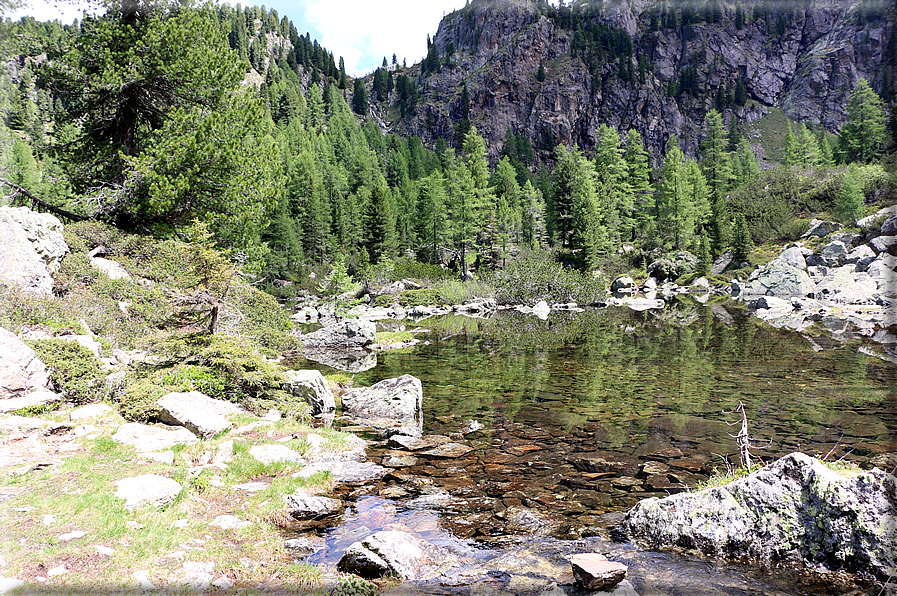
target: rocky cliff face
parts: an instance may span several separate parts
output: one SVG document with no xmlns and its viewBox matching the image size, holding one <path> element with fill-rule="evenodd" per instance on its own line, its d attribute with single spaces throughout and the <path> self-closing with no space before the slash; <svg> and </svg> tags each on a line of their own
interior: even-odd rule
<svg viewBox="0 0 897 596">
<path fill-rule="evenodd" d="M 491 157 L 496 159 L 508 128 L 527 136 L 543 158 L 558 143 L 577 143 L 587 151 L 594 145 L 598 124 L 607 123 L 622 131 L 634 128 L 641 132 L 654 158 L 660 157 L 670 136 L 676 133 L 689 153 L 695 152 L 705 112 L 714 106 L 718 93 L 730 93 L 740 79 L 747 93 L 747 104 L 731 108 L 742 122 L 758 120 L 770 106 L 783 108 L 789 117 L 836 131 L 844 121 L 847 99 L 858 78 L 866 78 L 880 94 L 894 78 L 889 56 L 895 9 L 886 11 L 883 4 L 829 0 L 796 3 L 744 2 L 740 9 L 732 2 L 699 3 L 717 7 L 716 15 L 686 14 L 681 7 L 671 14 L 666 3 L 642 0 L 604 2 L 602 8 L 575 21 L 534 0 L 474 0 L 470 5 L 443 18 L 433 42 L 446 66 L 419 79 L 420 100 L 413 114 L 391 124 L 394 132 L 417 135 L 432 145 L 439 137 L 450 138 L 463 114 L 462 85 L 468 88 L 470 121 L 490 144 Z M 626 30 L 632 42 L 632 55 L 588 55 L 575 40 L 576 26 L 605 24 L 612 31 Z M 540 64 L 545 68 L 544 81 L 537 76 Z"/>
</svg>

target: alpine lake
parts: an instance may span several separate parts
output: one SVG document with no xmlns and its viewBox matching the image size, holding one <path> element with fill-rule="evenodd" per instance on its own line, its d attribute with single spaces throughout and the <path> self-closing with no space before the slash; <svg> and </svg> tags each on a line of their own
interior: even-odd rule
<svg viewBox="0 0 897 596">
<path fill-rule="evenodd" d="M 638 594 L 880 594 L 881 585 L 838 574 L 816 574 L 784 567 L 712 560 L 684 552 L 659 552 L 611 537 L 627 510 L 641 499 L 694 489 L 716 472 L 740 463 L 735 437 L 743 421 L 736 407 L 743 402 L 756 457 L 766 462 L 796 450 L 831 461 L 848 460 L 866 467 L 876 455 L 897 451 L 897 361 L 842 322 L 824 321 L 802 334 L 772 328 L 732 302 L 705 305 L 686 297 L 667 304 L 665 309 L 637 312 L 624 307 L 552 312 L 546 320 L 513 311 L 499 311 L 486 318 L 449 315 L 417 321 L 378 321 L 378 329 L 413 332 L 420 343 L 410 348 L 377 352 L 376 367 L 352 375 L 358 387 L 410 373 L 422 380 L 425 435 L 448 436 L 471 450 L 442 458 L 392 451 L 384 437 L 339 419 L 335 422 L 369 441 L 368 460 L 378 463 L 388 458 L 401 464 L 378 483 L 339 491 L 350 504 L 341 520 L 320 530 L 325 546 L 305 561 L 334 566 L 349 545 L 381 529 L 403 529 L 490 569 L 488 576 L 461 571 L 455 576 L 406 591 L 400 587 L 384 593 L 475 594 L 539 593 L 539 580 L 517 591 L 508 581 L 526 574 L 527 560 L 565 562 L 563 556 L 593 550 L 630 566 L 627 578 Z M 333 369 L 299 358 L 294 368 Z M 584 593 L 569 585 L 554 593 Z"/>
</svg>

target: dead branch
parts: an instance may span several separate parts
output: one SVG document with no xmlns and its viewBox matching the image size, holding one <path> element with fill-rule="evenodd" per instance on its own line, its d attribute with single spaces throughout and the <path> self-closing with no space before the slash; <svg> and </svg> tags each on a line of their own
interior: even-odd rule
<svg viewBox="0 0 897 596">
<path fill-rule="evenodd" d="M 723 411 L 724 414 L 731 414 L 737 412 L 741 413 L 742 419 L 740 422 L 741 428 L 738 434 L 734 435 L 729 434 L 729 436 L 736 439 L 740 454 L 742 466 L 748 469 L 751 467 L 751 449 L 763 449 L 768 448 L 772 443 L 771 439 L 766 446 L 760 447 L 752 443 L 757 440 L 750 437 L 748 429 L 748 423 L 743 402 L 739 400 L 737 408 L 730 412 Z M 727 422 L 727 425 L 732 426 L 739 424 L 739 420 L 731 423 Z"/>
<path fill-rule="evenodd" d="M 38 207 L 42 208 L 58 216 L 64 217 L 74 221 L 85 221 L 92 218 L 84 215 L 77 214 L 45 202 L 37 197 L 21 186 L 0 177 L 0 185 L 6 185 L 14 190 L 13 200 L 17 194 L 21 194 L 31 200 L 31 209 L 34 210 Z"/>
</svg>

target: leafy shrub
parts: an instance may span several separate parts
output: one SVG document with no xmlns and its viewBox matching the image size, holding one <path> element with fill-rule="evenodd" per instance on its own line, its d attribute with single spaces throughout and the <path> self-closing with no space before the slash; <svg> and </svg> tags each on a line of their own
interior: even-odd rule
<svg viewBox="0 0 897 596">
<path fill-rule="evenodd" d="M 784 241 L 797 241 L 809 228 L 809 224 L 810 220 L 805 218 L 796 218 L 789 221 L 781 227 L 778 239 Z"/>
<path fill-rule="evenodd" d="M 88 403 L 98 401 L 103 397 L 105 374 L 91 351 L 75 342 L 58 339 L 47 339 L 28 342 L 47 367 L 51 378 L 56 387 L 65 395 L 67 399 L 76 403 Z"/>
<path fill-rule="evenodd" d="M 544 257 L 531 256 L 514 262 L 503 271 L 496 272 L 494 280 L 496 302 L 500 304 L 525 304 L 530 305 L 543 300 L 550 303 L 560 303 L 575 302 L 579 304 L 593 304 L 605 295 L 604 281 L 600 278 L 562 265 Z"/>
<path fill-rule="evenodd" d="M 492 296 L 494 291 L 491 285 L 482 281 L 473 281 L 445 280 L 437 284 L 436 289 L 441 297 L 441 302 L 447 305 L 451 305 L 462 304 L 470 300 Z"/>
</svg>

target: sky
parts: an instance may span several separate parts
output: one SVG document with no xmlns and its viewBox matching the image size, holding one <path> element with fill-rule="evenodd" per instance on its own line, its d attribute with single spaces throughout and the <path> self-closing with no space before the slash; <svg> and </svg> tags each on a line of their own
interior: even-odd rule
<svg viewBox="0 0 897 596">
<path fill-rule="evenodd" d="M 426 56 L 427 35 L 434 36 L 443 16 L 466 5 L 466 0 L 272 0 L 255 3 L 251 0 L 241 4 L 263 4 L 268 9 L 274 8 L 280 18 L 287 16 L 294 24 L 301 35 L 307 32 L 325 48 L 333 53 L 336 61 L 341 55 L 345 60 L 347 72 L 352 76 L 367 74 L 381 65 L 385 56 L 390 62 L 395 52 L 400 64 L 404 58 L 410 66 Z M 30 0 L 24 9 L 5 15 L 15 20 L 24 15 L 30 15 L 41 21 L 58 19 L 65 23 L 71 23 L 74 18 L 79 18 L 86 4 L 79 4 L 77 0 Z"/>
</svg>

